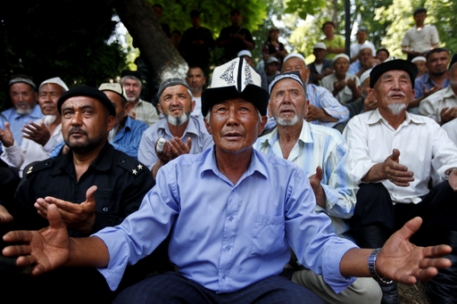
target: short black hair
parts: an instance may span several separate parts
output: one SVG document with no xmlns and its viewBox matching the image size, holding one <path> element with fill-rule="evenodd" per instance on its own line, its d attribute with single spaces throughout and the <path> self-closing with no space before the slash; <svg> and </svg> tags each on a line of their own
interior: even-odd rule
<svg viewBox="0 0 457 304">
<path fill-rule="evenodd" d="M 387 54 L 389 58 L 390 56 L 390 52 L 384 47 L 382 47 L 378 49 L 377 52 L 378 53 L 382 51 L 385 51 Z"/>
<path fill-rule="evenodd" d="M 190 65 L 188 70 L 189 72 L 192 68 L 193 69 L 197 68 L 201 70 L 202 74 L 203 77 L 207 77 L 205 75 L 205 73 L 202 67 L 198 65 Z"/>
<path fill-rule="evenodd" d="M 154 9 L 154 7 L 158 7 L 162 9 L 163 11 L 163 6 L 160 4 L 157 3 L 152 6 Z"/>
<path fill-rule="evenodd" d="M 322 29 L 324 29 L 325 25 L 329 24 L 332 25 L 333 28 L 335 28 L 335 25 L 333 21 L 328 21 L 324 22 L 324 24 L 322 25 Z"/>
<path fill-rule="evenodd" d="M 416 9 L 413 14 L 413 16 L 416 16 L 418 14 L 423 13 L 427 14 L 427 10 L 425 8 L 421 7 L 421 8 Z"/>
<path fill-rule="evenodd" d="M 445 52 L 449 55 L 449 50 L 445 48 L 435 48 L 427 52 L 425 56 L 428 62 L 430 54 Z"/>
</svg>

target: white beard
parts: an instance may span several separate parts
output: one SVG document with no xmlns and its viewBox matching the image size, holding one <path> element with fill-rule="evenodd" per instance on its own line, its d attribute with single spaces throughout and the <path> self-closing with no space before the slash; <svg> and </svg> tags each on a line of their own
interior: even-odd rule
<svg viewBox="0 0 457 304">
<path fill-rule="evenodd" d="M 295 116 L 291 119 L 290 120 L 286 120 L 280 117 L 275 117 L 277 124 L 283 126 L 292 126 L 298 123 L 300 119 L 297 115 L 293 115 Z"/>
<path fill-rule="evenodd" d="M 177 117 L 171 116 L 172 115 L 167 115 L 167 119 L 168 123 L 169 123 L 174 126 L 179 126 L 183 124 L 188 120 L 190 113 L 183 113 L 181 116 Z"/>
<path fill-rule="evenodd" d="M 43 122 L 45 126 L 48 126 L 55 122 L 55 121 L 57 117 L 57 115 L 45 115 L 43 118 Z"/>
<path fill-rule="evenodd" d="M 389 104 L 388 107 L 392 113 L 392 114 L 397 115 L 401 113 L 406 107 L 406 105 L 401 103 L 397 104 Z"/>
</svg>

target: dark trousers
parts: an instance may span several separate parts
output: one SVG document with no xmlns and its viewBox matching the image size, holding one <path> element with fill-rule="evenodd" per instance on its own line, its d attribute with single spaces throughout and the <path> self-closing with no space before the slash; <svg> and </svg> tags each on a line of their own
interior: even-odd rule
<svg viewBox="0 0 457 304">
<path fill-rule="evenodd" d="M 134 303 L 138 304 L 147 303 L 211 303 L 310 303 L 324 303 L 318 296 L 300 285 L 294 283 L 282 276 L 275 276 L 267 278 L 235 292 L 218 294 L 186 278 L 180 274 L 175 272 L 167 272 L 167 273 L 150 277 L 122 291 L 113 303 L 117 304 L 124 303 Z"/>
<path fill-rule="evenodd" d="M 457 231 L 457 193 L 449 186 L 448 181 L 444 181 L 432 189 L 426 196 L 422 197 L 422 201 L 418 204 L 393 204 L 388 191 L 381 183 L 361 184 L 357 196 L 357 202 L 353 216 L 350 221 L 351 230 L 363 232 L 364 227 L 376 226 L 383 230 L 387 237 L 400 228 L 409 220 L 416 216 L 422 217 L 423 223 L 421 227 L 412 240 L 417 241 L 421 245 L 428 245 L 421 241 L 421 236 L 448 231 Z M 376 245 L 381 247 L 383 242 Z"/>
</svg>

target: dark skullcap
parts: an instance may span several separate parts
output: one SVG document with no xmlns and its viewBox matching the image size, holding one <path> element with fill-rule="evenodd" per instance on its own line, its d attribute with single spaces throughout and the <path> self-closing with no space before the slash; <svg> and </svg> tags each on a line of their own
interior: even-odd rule
<svg viewBox="0 0 457 304">
<path fill-rule="evenodd" d="M 102 103 L 107 109 L 110 115 L 116 116 L 115 108 L 112 103 L 105 94 L 101 91 L 95 88 L 87 86 L 79 86 L 81 87 L 76 87 L 64 93 L 59 99 L 57 104 L 59 113 L 61 113 L 62 104 L 68 99 L 74 97 L 81 96 L 90 97 L 96 99 Z"/>
<path fill-rule="evenodd" d="M 401 70 L 407 72 L 410 77 L 413 90 L 414 86 L 416 75 L 417 77 L 418 70 L 416 65 L 408 61 L 399 59 L 395 59 L 393 60 L 387 60 L 373 68 L 370 74 L 370 87 L 373 88 L 377 81 L 385 72 L 393 70 Z"/>
</svg>

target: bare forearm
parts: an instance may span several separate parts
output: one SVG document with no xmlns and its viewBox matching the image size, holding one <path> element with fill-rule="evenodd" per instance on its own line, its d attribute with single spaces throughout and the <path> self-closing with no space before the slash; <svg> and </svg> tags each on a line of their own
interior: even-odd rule
<svg viewBox="0 0 457 304">
<path fill-rule="evenodd" d="M 382 163 L 378 163 L 370 168 L 370 169 L 367 173 L 362 179 L 363 182 L 375 182 L 386 179 L 386 177 L 383 171 L 383 165 Z"/>
<path fill-rule="evenodd" d="M 340 263 L 340 269 L 341 275 L 347 277 L 351 276 L 360 277 L 369 277 L 371 276 L 368 269 L 368 259 L 369 255 L 373 252 L 373 249 L 365 249 L 353 248 L 346 252 L 342 259 Z"/>
<path fill-rule="evenodd" d="M 158 170 L 165 164 L 159 159 L 154 165 L 151 171 L 152 171 L 152 175 L 155 180 Z"/>
<path fill-rule="evenodd" d="M 109 254 L 108 249 L 103 241 L 99 238 L 95 236 L 84 238 L 70 238 L 70 256 L 68 260 L 65 264 L 65 266 L 77 266 L 90 267 L 103 268 L 108 266 L 109 260 Z"/>
<path fill-rule="evenodd" d="M 408 104 L 408 109 L 416 107 L 418 107 L 422 99 L 423 101 L 424 97 L 422 97 L 420 98 L 415 99 Z"/>
</svg>

